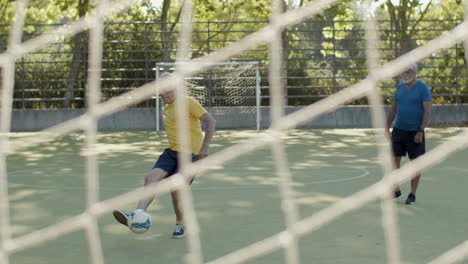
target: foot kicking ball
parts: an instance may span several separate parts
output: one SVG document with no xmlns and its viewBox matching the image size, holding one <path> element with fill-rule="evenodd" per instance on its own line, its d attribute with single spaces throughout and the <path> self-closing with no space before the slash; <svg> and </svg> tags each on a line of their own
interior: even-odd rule
<svg viewBox="0 0 468 264">
<path fill-rule="evenodd" d="M 141 209 L 137 209 L 130 214 L 129 221 L 128 225 L 132 232 L 137 233 L 139 234 L 144 233 L 149 229 L 152 222 L 151 220 L 151 216 L 146 211 Z"/>
</svg>

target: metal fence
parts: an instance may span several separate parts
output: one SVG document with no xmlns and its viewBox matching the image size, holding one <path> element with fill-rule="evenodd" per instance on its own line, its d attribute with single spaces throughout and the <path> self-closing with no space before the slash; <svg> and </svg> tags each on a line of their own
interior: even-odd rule
<svg viewBox="0 0 468 264">
<path fill-rule="evenodd" d="M 364 78 L 367 74 L 365 52 L 365 34 L 363 21 L 310 20 L 286 29 L 284 35 L 284 80 L 289 105 L 307 105 L 330 95 Z M 86 31 L 75 36 L 67 38 L 21 58 L 16 62 L 16 69 L 14 97 L 14 108 L 48 108 L 81 108 L 85 105 L 88 47 L 88 36 Z M 102 100 L 107 100 L 155 79 L 155 63 L 174 61 L 180 25 L 175 23 L 143 22 L 124 23 L 106 22 L 105 27 L 102 78 Z M 435 103 L 468 103 L 468 73 L 465 62 L 463 44 L 458 44 L 450 49 L 439 52 L 419 63 L 422 69 L 418 76 L 431 86 Z M 402 33 L 392 29 L 392 21 L 379 21 L 380 43 L 379 50 L 382 62 L 389 61 L 461 23 L 461 20 L 425 20 L 418 22 L 410 38 L 402 38 Z M 265 26 L 268 21 L 251 21 L 231 22 L 194 22 L 192 57 L 199 57 L 220 49 Z M 269 105 L 268 84 L 268 48 L 266 44 L 236 56 L 232 61 L 258 61 L 261 66 L 262 105 Z M 49 25 L 35 24 L 25 26 L 28 31 L 24 33 L 23 40 L 35 37 L 60 25 Z M 390 102 L 397 80 L 386 80 L 381 85 L 386 104 Z M 135 106 L 140 107 L 152 107 L 155 101 L 150 99 Z M 4 51 L 7 35 L 0 36 L 0 51 Z M 367 104 L 366 99 L 350 102 L 350 104 Z M 0 32 L 7 32 L 7 25 L 0 25 Z M 417 22 L 408 20 L 409 25 Z"/>
</svg>

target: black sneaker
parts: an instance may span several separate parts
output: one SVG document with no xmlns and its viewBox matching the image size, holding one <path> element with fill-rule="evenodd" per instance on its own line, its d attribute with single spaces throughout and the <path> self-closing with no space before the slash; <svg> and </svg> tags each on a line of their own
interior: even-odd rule
<svg viewBox="0 0 468 264">
<path fill-rule="evenodd" d="M 401 190 L 398 190 L 394 192 L 394 198 L 397 199 L 401 196 Z"/>
<path fill-rule="evenodd" d="M 408 204 L 414 204 L 416 200 L 416 198 L 414 194 L 410 193 L 407 198 L 405 203 Z"/>
<path fill-rule="evenodd" d="M 128 228 L 129 216 L 130 218 L 129 214 L 126 213 L 122 211 L 118 210 L 114 210 L 113 213 L 114 217 L 117 221 L 123 225 L 127 226 Z"/>
</svg>

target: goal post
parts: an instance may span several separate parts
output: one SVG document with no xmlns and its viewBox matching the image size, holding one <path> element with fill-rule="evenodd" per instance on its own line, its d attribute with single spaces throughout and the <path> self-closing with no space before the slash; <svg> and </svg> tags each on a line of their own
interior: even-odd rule
<svg viewBox="0 0 468 264">
<path fill-rule="evenodd" d="M 260 75 L 258 62 L 222 62 L 220 63 L 215 63 L 212 67 L 185 78 L 189 95 L 193 97 L 213 115 L 217 119 L 217 123 L 220 127 L 261 130 L 261 96 L 260 83 L 261 79 Z M 156 130 L 161 130 L 162 118 L 162 105 L 158 90 L 155 99 Z M 156 63 L 156 80 L 164 72 L 173 72 L 176 65 L 175 63 Z"/>
</svg>

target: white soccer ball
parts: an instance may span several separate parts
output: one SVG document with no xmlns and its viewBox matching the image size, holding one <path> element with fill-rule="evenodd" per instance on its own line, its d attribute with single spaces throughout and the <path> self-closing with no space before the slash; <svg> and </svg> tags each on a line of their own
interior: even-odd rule
<svg viewBox="0 0 468 264">
<path fill-rule="evenodd" d="M 131 213 L 130 216 L 128 223 L 129 227 L 130 228 L 132 232 L 137 233 L 139 234 L 144 233 L 150 228 L 151 223 L 152 223 L 150 214 L 145 211 L 145 210 L 141 209 L 137 209 Z"/>
</svg>

